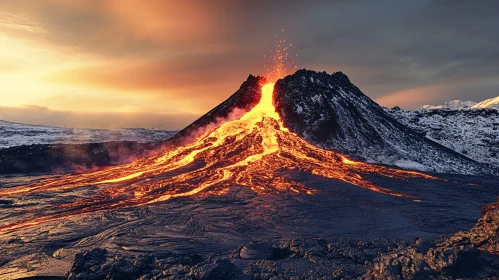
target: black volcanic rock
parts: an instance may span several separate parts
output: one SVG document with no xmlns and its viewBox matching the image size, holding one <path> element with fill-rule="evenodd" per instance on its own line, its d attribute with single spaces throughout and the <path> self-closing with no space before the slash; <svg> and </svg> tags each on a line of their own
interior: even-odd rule
<svg viewBox="0 0 499 280">
<path fill-rule="evenodd" d="M 482 216 L 471 230 L 464 232 L 459 232 L 435 244 L 429 243 L 419 243 L 406 247 L 401 247 L 376 259 L 372 268 L 363 278 L 368 279 L 427 279 L 432 278 L 471 279 L 497 278 L 499 274 L 499 247 L 498 243 L 499 225 L 499 201 L 485 205 L 482 209 Z"/>
<path fill-rule="evenodd" d="M 167 142 L 181 144 L 190 142 L 202 133 L 208 130 L 214 129 L 227 120 L 237 119 L 245 113 L 252 109 L 259 101 L 261 97 L 261 87 L 268 81 L 263 77 L 250 75 L 247 79 L 233 95 L 217 106 L 180 131 L 172 138 Z"/>
<path fill-rule="evenodd" d="M 265 243 L 249 243 L 242 247 L 241 251 L 240 252 L 240 257 L 244 259 L 271 259 L 273 256 L 273 249 L 269 244 Z"/>
<path fill-rule="evenodd" d="M 437 143 L 423 137 L 421 133 L 402 124 L 386 113 L 384 109 L 360 91 L 356 86 L 352 84 L 347 76 L 340 71 L 330 75 L 324 72 L 317 72 L 299 69 L 296 73 L 277 81 L 274 88 L 274 103 L 286 127 L 311 143 L 324 148 L 335 150 L 357 159 L 375 163 L 394 165 L 404 168 L 424 170 L 445 173 L 475 174 L 492 172 L 491 168 L 483 164 L 478 163 Z"/>
<path fill-rule="evenodd" d="M 28 173 L 37 172 L 64 172 L 83 171 L 105 166 L 127 163 L 137 158 L 143 157 L 152 154 L 161 149 L 158 143 L 140 143 L 127 141 L 119 142 L 113 142 L 78 144 L 45 144 L 25 145 L 0 149 L 0 174 Z"/>
</svg>

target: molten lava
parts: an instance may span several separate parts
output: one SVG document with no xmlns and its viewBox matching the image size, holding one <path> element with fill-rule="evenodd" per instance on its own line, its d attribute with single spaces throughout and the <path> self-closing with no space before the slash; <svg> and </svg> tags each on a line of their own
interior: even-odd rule
<svg viewBox="0 0 499 280">
<path fill-rule="evenodd" d="M 267 84 L 262 87 L 260 102 L 250 111 L 237 120 L 227 122 L 198 138 L 194 143 L 169 149 L 155 156 L 137 160 L 129 164 L 108 168 L 84 174 L 75 174 L 40 180 L 30 185 L 11 188 L 0 192 L 0 197 L 10 197 L 43 192 L 50 192 L 54 195 L 74 191 L 78 188 L 98 188 L 95 196 L 55 205 L 50 209 L 42 209 L 26 215 L 14 222 L 0 226 L 0 232 L 12 230 L 55 220 L 112 209 L 127 208 L 170 200 L 174 198 L 198 195 L 221 195 L 234 186 L 246 187 L 258 194 L 276 194 L 287 192 L 311 195 L 318 191 L 285 177 L 285 171 L 293 170 L 339 180 L 386 195 L 412 197 L 374 184 L 367 180 L 364 176 L 372 174 L 399 179 L 417 178 L 438 179 L 432 176 L 417 172 L 400 170 L 354 161 L 333 151 L 321 149 L 308 143 L 284 127 L 280 117 L 272 104 L 273 84 Z"/>
</svg>

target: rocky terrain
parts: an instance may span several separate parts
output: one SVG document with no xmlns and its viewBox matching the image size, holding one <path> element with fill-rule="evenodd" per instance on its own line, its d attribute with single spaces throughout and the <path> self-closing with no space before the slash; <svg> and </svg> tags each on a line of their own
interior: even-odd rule
<svg viewBox="0 0 499 280">
<path fill-rule="evenodd" d="M 66 275 L 66 279 L 324 279 L 469 279 L 483 279 L 491 277 L 499 277 L 499 247 L 498 243 L 499 217 L 499 202 L 495 202 L 482 207 L 482 216 L 471 229 L 448 236 L 440 236 L 433 238 L 417 238 L 412 241 L 380 239 L 374 240 L 354 240 L 346 238 L 337 239 L 333 238 L 285 239 L 261 241 L 244 244 L 234 250 L 205 255 L 194 253 L 180 257 L 170 256 L 139 255 L 132 257 L 114 255 L 105 249 L 97 248 L 78 253 L 70 270 Z"/>
<path fill-rule="evenodd" d="M 247 112 L 257 104 L 261 97 L 261 88 L 267 81 L 265 77 L 249 75 L 246 81 L 242 83 L 239 89 L 227 99 L 223 102 L 177 133 L 170 141 L 179 144 L 183 144 L 191 142 L 197 138 L 198 136 L 219 126 L 224 122 L 240 118 L 243 114 Z"/>
<path fill-rule="evenodd" d="M 483 279 L 491 277 L 499 277 L 499 201 L 485 205 L 482 209 L 482 216 L 471 230 L 457 233 L 437 242 L 425 243 L 418 240 L 412 245 L 394 250 L 375 259 L 372 269 L 366 274 L 367 278 L 377 279 L 382 278 L 400 279 L 433 278 L 464 278 L 471 279 L 476 278 Z"/>
<path fill-rule="evenodd" d="M 484 109 L 452 110 L 442 109 L 405 111 L 399 108 L 385 109 L 388 113 L 400 122 L 409 127 L 417 131 L 427 138 L 479 162 L 491 164 L 499 168 L 499 111 L 495 109 Z"/>
</svg>

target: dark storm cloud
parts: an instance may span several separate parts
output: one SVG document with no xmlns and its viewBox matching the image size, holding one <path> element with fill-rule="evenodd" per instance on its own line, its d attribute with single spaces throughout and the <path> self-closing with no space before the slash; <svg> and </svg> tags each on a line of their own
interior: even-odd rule
<svg viewBox="0 0 499 280">
<path fill-rule="evenodd" d="M 480 83 L 490 83 L 497 75 L 499 69 L 498 52 L 499 48 L 497 34 L 499 21 L 493 11 L 499 9 L 499 3 L 492 1 L 485 2 L 467 1 L 434 1 L 401 13 L 400 8 L 392 6 L 385 11 L 389 18 L 377 27 L 374 18 L 359 19 L 366 27 L 372 23 L 376 28 L 363 33 L 362 28 L 355 28 L 359 32 L 353 36 L 346 36 L 346 42 L 340 42 L 340 51 L 333 50 L 328 54 L 323 52 L 321 56 L 324 65 L 337 63 L 347 68 L 361 67 L 359 71 L 352 69 L 349 76 L 368 94 L 373 97 L 380 97 L 392 92 L 445 83 L 451 88 L 453 84 L 462 79 L 480 78 Z M 497 88 L 491 86 L 486 90 L 478 92 L 472 90 L 463 98 L 477 100 L 497 95 Z M 434 102 L 439 102 L 457 97 L 451 92 L 440 90 L 434 92 Z M 317 46 L 334 45 L 336 41 L 334 35 L 323 39 Z M 479 84 L 478 87 L 487 88 L 485 84 Z M 389 17 L 394 13 L 399 17 Z M 386 20 L 380 17 L 381 22 Z M 488 82 L 482 81 L 488 78 Z"/>
<path fill-rule="evenodd" d="M 412 1 L 413 6 L 407 6 L 408 1 L 374 1 L 370 3 L 355 1 L 343 3 L 340 16 L 330 18 L 320 15 L 321 11 L 316 11 L 315 22 L 311 25 L 318 29 L 302 36 L 299 52 L 304 66 L 312 68 L 323 68 L 328 71 L 344 70 L 362 90 L 372 97 L 381 97 L 393 92 L 445 83 L 453 84 L 461 79 L 482 78 L 480 82 L 486 78 L 497 78 L 499 67 L 498 59 L 499 41 L 497 34 L 499 21 L 494 13 L 499 7 L 499 2 L 453 1 Z M 481 100 L 499 93 L 492 84 L 488 89 L 480 92 L 470 91 L 465 99 Z M 453 92 L 435 91 L 433 103 L 455 98 Z M 323 9 L 325 16 L 329 9 Z M 332 3 L 329 10 L 334 10 Z M 481 83 L 480 87 L 487 88 Z"/>
</svg>

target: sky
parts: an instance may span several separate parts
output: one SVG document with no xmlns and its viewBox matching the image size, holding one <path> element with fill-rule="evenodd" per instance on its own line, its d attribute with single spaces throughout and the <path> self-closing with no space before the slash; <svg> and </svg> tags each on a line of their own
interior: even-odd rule
<svg viewBox="0 0 499 280">
<path fill-rule="evenodd" d="M 269 53 L 274 47 L 276 36 L 294 44 L 290 51 L 299 68 L 329 72 L 342 71 L 367 95 L 382 105 L 389 107 L 397 105 L 405 109 L 413 109 L 425 104 L 438 104 L 454 99 L 480 101 L 499 95 L 499 0 L 435 0 L 402 1 L 398 0 L 276 1 L 243 1 L 93 0 L 77 1 L 55 0 L 1 0 L 0 5 L 0 120 L 68 127 L 116 128 L 129 127 L 181 129 L 234 93 L 249 74 L 264 75 Z"/>
</svg>

